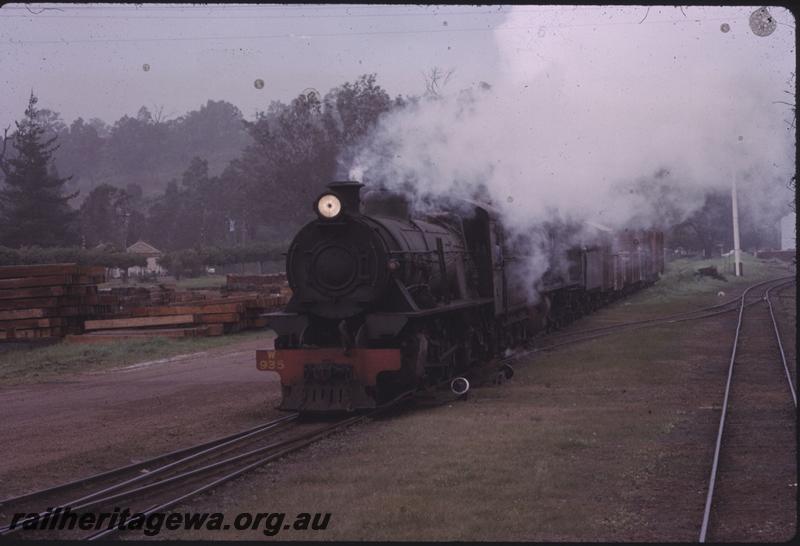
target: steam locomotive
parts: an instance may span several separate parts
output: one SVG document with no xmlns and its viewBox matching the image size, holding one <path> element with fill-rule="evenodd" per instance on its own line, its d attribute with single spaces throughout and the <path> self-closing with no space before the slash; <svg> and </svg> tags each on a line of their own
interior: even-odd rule
<svg viewBox="0 0 800 546">
<path fill-rule="evenodd" d="M 361 198 L 362 183 L 348 181 L 331 183 L 313 205 L 317 218 L 298 231 L 286 255 L 286 271 L 293 295 L 284 311 L 266 315 L 277 336 L 273 350 L 257 350 L 257 369 L 279 373 L 282 387 L 281 409 L 308 412 L 350 411 L 373 408 L 403 392 L 452 380 L 464 382 L 461 375 L 524 342 L 536 332 L 556 328 L 624 294 L 657 280 L 663 269 L 663 234 L 650 230 L 628 230 L 618 234 L 597 226 L 589 244 L 578 244 L 555 226 L 544 227 L 535 240 L 507 232 L 497 211 L 487 204 L 464 200 L 433 213 L 414 216 L 405 194 L 375 189 Z M 530 260 L 536 252 L 551 265 L 535 286 L 530 281 Z"/>
</svg>

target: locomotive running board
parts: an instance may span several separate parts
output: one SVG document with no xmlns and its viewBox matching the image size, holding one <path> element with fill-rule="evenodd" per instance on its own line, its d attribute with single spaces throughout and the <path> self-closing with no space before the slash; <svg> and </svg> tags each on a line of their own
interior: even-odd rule
<svg viewBox="0 0 800 546">
<path fill-rule="evenodd" d="M 298 336 L 305 328 L 309 324 L 309 320 L 307 316 L 296 313 L 282 311 L 277 312 L 267 313 L 260 314 L 260 317 L 267 319 L 269 327 L 273 329 L 278 335 L 289 335 L 294 334 Z"/>
<path fill-rule="evenodd" d="M 480 299 L 460 300 L 453 300 L 450 304 L 437 306 L 431 308 L 415 311 L 411 311 L 388 313 L 376 313 L 368 314 L 367 317 L 401 316 L 409 318 L 416 318 L 439 314 L 439 313 L 450 312 L 483 305 L 494 303 L 494 298 L 478 298 Z"/>
</svg>

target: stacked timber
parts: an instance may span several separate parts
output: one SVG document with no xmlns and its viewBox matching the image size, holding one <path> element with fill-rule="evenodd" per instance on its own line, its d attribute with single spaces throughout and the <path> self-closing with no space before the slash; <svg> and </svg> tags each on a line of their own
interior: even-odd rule
<svg viewBox="0 0 800 546">
<path fill-rule="evenodd" d="M 223 330 L 219 333 L 232 333 L 255 328 L 262 328 L 267 326 L 267 320 L 260 316 L 264 313 L 282 308 L 288 302 L 287 298 L 276 296 L 267 296 L 256 293 L 246 293 L 196 301 L 190 304 L 196 306 L 200 322 L 212 326 L 211 335 Z M 183 303 L 175 303 L 170 306 L 171 312 L 182 310 L 188 311 L 192 308 Z"/>
<path fill-rule="evenodd" d="M 277 274 L 257 275 L 242 275 L 228 274 L 226 277 L 226 290 L 230 292 L 244 291 L 248 292 L 253 291 L 255 292 L 279 295 L 291 295 L 287 278 L 285 273 L 275 273 Z"/>
<path fill-rule="evenodd" d="M 86 333 L 82 335 L 67 336 L 70 342 L 87 343 L 154 337 L 176 338 L 223 335 L 268 326 L 267 320 L 259 315 L 281 308 L 288 300 L 279 296 L 270 297 L 255 293 L 239 295 L 173 303 L 166 305 L 136 307 L 127 309 L 123 315 L 118 313 L 115 317 L 96 320 L 86 320 L 84 328 Z"/>
<path fill-rule="evenodd" d="M 118 310 L 149 305 L 151 301 L 151 293 L 150 288 L 130 286 L 116 286 L 111 288 L 100 288 L 98 293 L 107 295 L 116 305 Z"/>
<path fill-rule="evenodd" d="M 13 266 L 0 267 L 0 340 L 57 338 L 69 333 L 81 333 L 85 317 L 101 316 L 114 311 L 114 299 L 108 295 L 98 294 L 97 284 L 105 281 L 106 268 L 73 264 L 47 264 L 45 265 Z"/>
<path fill-rule="evenodd" d="M 190 291 L 181 292 L 177 291 L 174 285 L 159 284 L 151 287 L 135 286 L 117 286 L 105 289 L 104 291 L 111 294 L 119 305 L 119 309 L 126 309 L 134 307 L 141 307 L 151 305 L 165 305 L 177 300 L 179 296 L 185 300 L 194 299 Z"/>
<path fill-rule="evenodd" d="M 187 290 L 175 291 L 171 296 L 169 303 L 186 303 L 219 298 L 223 296 L 223 293 L 218 289 L 191 289 Z"/>
<path fill-rule="evenodd" d="M 0 340 L 68 337 L 68 341 L 79 342 L 109 341 L 150 337 L 176 338 L 221 335 L 267 326 L 267 320 L 261 315 L 282 308 L 292 295 L 284 274 L 257 276 L 229 276 L 229 286 L 211 290 L 176 290 L 173 285 L 159 285 L 153 288 L 119 287 L 98 291 L 97 284 L 105 282 L 105 268 L 82 266 L 74 264 L 51 264 L 45 265 L 0 267 Z"/>
<path fill-rule="evenodd" d="M 150 289 L 150 301 L 154 304 L 167 304 L 174 300 L 176 289 L 174 285 L 158 284 L 158 285 Z"/>
<path fill-rule="evenodd" d="M 67 341 L 81 343 L 104 342 L 131 339 L 139 339 L 157 337 L 178 338 L 204 336 L 209 335 L 209 328 L 200 326 L 194 326 L 197 318 L 193 315 L 179 315 L 130 317 L 92 320 L 86 321 L 84 327 L 86 333 L 82 335 L 67 335 Z"/>
</svg>

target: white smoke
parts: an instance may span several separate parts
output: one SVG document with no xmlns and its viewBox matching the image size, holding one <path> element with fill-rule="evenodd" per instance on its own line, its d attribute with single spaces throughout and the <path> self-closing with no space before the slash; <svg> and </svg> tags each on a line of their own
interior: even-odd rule
<svg viewBox="0 0 800 546">
<path fill-rule="evenodd" d="M 507 224 L 515 233 L 526 233 L 544 221 L 567 220 L 619 228 L 630 225 L 665 227 L 683 219 L 703 205 L 706 192 L 729 189 L 733 178 L 752 199 L 739 205 L 763 215 L 767 210 L 778 217 L 792 195 L 784 187 L 794 168 L 794 144 L 785 123 L 792 113 L 774 101 L 786 99 L 787 80 L 794 69 L 794 53 L 780 45 L 794 42 L 794 30 L 781 25 L 772 36 L 758 37 L 747 27 L 747 8 L 729 8 L 729 32 L 721 31 L 720 20 L 708 17 L 695 24 L 659 24 L 660 20 L 682 17 L 678 8 L 663 8 L 661 14 L 648 14 L 654 24 L 632 24 L 642 17 L 625 8 L 608 17 L 563 15 L 541 26 L 542 14 L 521 8 L 512 12 L 496 39 L 503 59 L 501 80 L 418 102 L 384 117 L 351 165 L 351 175 L 363 181 L 411 191 L 419 198 L 484 195 L 503 213 Z M 536 279 L 547 268 L 541 261 L 530 265 Z"/>
</svg>

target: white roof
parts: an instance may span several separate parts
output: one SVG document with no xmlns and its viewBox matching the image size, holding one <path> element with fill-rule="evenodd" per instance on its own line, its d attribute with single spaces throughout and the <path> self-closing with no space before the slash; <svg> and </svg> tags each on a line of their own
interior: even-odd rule
<svg viewBox="0 0 800 546">
<path fill-rule="evenodd" d="M 138 254 L 152 255 L 156 255 L 158 256 L 162 255 L 162 252 L 153 246 L 141 240 L 131 245 L 127 248 L 127 252 Z"/>
</svg>

